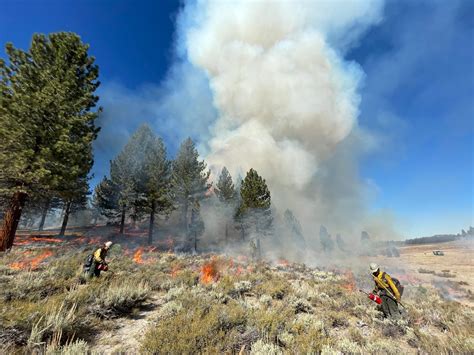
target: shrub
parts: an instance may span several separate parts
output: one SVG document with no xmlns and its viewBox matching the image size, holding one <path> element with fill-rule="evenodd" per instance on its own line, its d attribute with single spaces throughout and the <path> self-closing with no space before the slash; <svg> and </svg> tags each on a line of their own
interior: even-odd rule
<svg viewBox="0 0 474 355">
<path fill-rule="evenodd" d="M 285 306 L 281 305 L 276 305 L 271 309 L 263 310 L 259 309 L 254 311 L 251 316 L 249 321 L 260 333 L 263 338 L 274 341 L 277 339 L 277 335 L 284 330 L 287 325 L 288 321 L 293 314 L 292 310 Z"/>
<path fill-rule="evenodd" d="M 141 350 L 147 353 L 185 353 L 208 352 L 216 352 L 236 350 L 239 340 L 240 331 L 245 324 L 247 316 L 244 309 L 235 301 L 226 305 L 218 304 L 210 304 L 206 306 L 198 299 L 194 298 L 190 295 L 187 306 L 182 309 L 174 316 L 162 320 L 155 325 L 150 327 L 145 335 Z"/>
<path fill-rule="evenodd" d="M 45 351 L 46 355 L 71 355 L 88 354 L 90 351 L 89 347 L 86 341 L 78 339 L 76 341 L 66 344 L 58 348 L 54 347 L 48 346 Z"/>
<path fill-rule="evenodd" d="M 252 285 L 251 282 L 247 281 L 242 281 L 234 283 L 234 287 L 235 291 L 241 295 L 251 290 L 252 289 Z"/>
<path fill-rule="evenodd" d="M 256 287 L 256 291 L 258 295 L 268 294 L 275 299 L 282 299 L 289 293 L 290 289 L 290 284 L 285 279 L 281 278 L 274 278 L 276 279 L 267 280 L 260 284 Z"/>
<path fill-rule="evenodd" d="M 95 294 L 95 298 L 94 305 L 90 307 L 94 313 L 101 317 L 108 318 L 114 318 L 125 314 L 129 314 L 133 309 L 139 307 L 148 298 L 150 291 L 149 285 L 141 281 L 139 282 L 132 280 L 128 280 L 124 281 L 115 281 L 109 285 L 98 290 Z"/>
<path fill-rule="evenodd" d="M 252 345 L 251 349 L 250 354 L 255 355 L 274 355 L 283 354 L 282 350 L 277 345 L 270 343 L 266 343 L 261 340 L 259 340 L 253 344 Z"/>
</svg>

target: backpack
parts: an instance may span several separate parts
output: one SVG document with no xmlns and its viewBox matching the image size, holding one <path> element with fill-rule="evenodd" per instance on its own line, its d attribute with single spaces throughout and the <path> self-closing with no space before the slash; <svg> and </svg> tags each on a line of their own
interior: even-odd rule
<svg viewBox="0 0 474 355">
<path fill-rule="evenodd" d="M 91 254 L 89 254 L 86 258 L 84 265 L 84 269 L 89 269 L 92 265 L 93 259 L 93 255 Z"/>
<path fill-rule="evenodd" d="M 401 297 L 403 294 L 404 289 L 403 284 L 402 286 L 400 282 L 397 278 L 391 277 L 392 281 L 398 290 Z"/>
</svg>

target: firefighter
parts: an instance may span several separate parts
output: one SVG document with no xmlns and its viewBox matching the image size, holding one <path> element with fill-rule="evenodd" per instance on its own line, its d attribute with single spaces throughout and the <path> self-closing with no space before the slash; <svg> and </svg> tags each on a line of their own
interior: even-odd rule
<svg viewBox="0 0 474 355">
<path fill-rule="evenodd" d="M 107 264 L 105 260 L 107 253 L 111 246 L 113 242 L 109 241 L 99 248 L 92 254 L 88 258 L 89 263 L 87 263 L 84 267 L 86 275 L 90 278 L 94 276 L 99 277 L 102 270 L 107 270 L 108 268 Z"/>
<path fill-rule="evenodd" d="M 373 291 L 374 294 L 378 294 L 382 300 L 381 307 L 385 317 L 397 318 L 401 315 L 398 304 L 401 300 L 401 296 L 403 292 L 403 288 L 400 283 L 397 279 L 391 277 L 386 273 L 381 271 L 379 267 L 376 263 L 370 263 L 369 268 L 375 283 L 375 287 Z"/>
</svg>

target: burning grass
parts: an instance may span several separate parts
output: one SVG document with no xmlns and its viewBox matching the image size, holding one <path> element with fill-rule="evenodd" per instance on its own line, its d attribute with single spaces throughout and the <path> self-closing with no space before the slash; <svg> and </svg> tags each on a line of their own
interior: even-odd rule
<svg viewBox="0 0 474 355">
<path fill-rule="evenodd" d="M 435 288 L 406 285 L 404 299 L 407 309 L 401 321 L 384 320 L 375 303 L 357 291 L 358 287 L 366 288 L 372 285 L 366 274 L 361 275 L 351 270 L 329 270 L 315 269 L 281 260 L 274 264 L 263 262 L 253 263 L 244 257 L 235 258 L 207 255 L 195 256 L 160 253 L 150 248 L 122 248 L 116 244 L 109 254 L 110 271 L 86 283 L 81 280 L 81 264 L 93 247 L 89 246 L 82 250 L 61 248 L 36 249 L 23 247 L 0 259 L 0 297 L 2 304 L 0 315 L 0 352 L 86 352 L 108 343 L 110 334 L 127 325 L 132 330 L 137 319 L 144 318 L 139 332 L 146 331 L 140 345 L 126 351 L 152 353 L 312 353 L 316 352 L 329 353 L 418 353 L 473 353 L 474 347 L 472 340 L 473 312 L 471 308 L 442 298 Z M 32 267 L 31 261 L 49 251 L 53 252 Z M 446 292 L 456 292 L 453 281 L 443 280 L 451 285 Z M 23 268 L 11 268 L 14 262 L 24 263 Z M 126 340 L 121 338 L 119 343 L 123 345 Z M 416 280 L 409 275 L 406 279 Z"/>
</svg>

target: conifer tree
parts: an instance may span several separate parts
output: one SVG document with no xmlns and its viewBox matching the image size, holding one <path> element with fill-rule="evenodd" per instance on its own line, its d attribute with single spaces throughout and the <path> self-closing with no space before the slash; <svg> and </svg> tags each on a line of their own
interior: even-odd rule
<svg viewBox="0 0 474 355">
<path fill-rule="evenodd" d="M 189 228 L 189 232 L 191 239 L 193 247 L 193 252 L 196 253 L 199 239 L 200 236 L 204 233 L 205 227 L 200 211 L 200 204 L 198 200 L 195 200 L 192 207 L 191 214 L 191 218 Z"/>
<path fill-rule="evenodd" d="M 72 213 L 77 212 L 86 208 L 87 204 L 88 195 L 90 194 L 88 185 L 87 178 L 83 177 L 84 178 L 77 180 L 74 184 L 68 184 L 66 190 L 58 192 L 63 199 L 64 207 L 63 212 L 63 219 L 61 229 L 59 235 L 64 236 L 65 234 L 70 215 Z"/>
<path fill-rule="evenodd" d="M 113 185 L 117 188 L 118 194 L 118 208 L 121 216 L 120 229 L 120 234 L 124 233 L 125 218 L 127 211 L 131 211 L 131 217 L 134 223 L 143 215 L 144 204 L 143 202 L 144 198 L 143 193 L 140 189 L 143 185 L 139 180 L 142 178 L 143 150 L 141 139 L 143 139 L 143 132 L 137 130 L 130 138 L 124 147 L 115 159 L 111 161 L 110 172 L 110 179 Z"/>
<path fill-rule="evenodd" d="M 226 167 L 223 168 L 219 176 L 219 179 L 215 191 L 221 202 L 230 203 L 234 201 L 236 193 L 232 179 L 230 174 Z"/>
<path fill-rule="evenodd" d="M 302 249 L 306 247 L 306 244 L 301 225 L 298 219 L 296 218 L 291 210 L 287 209 L 284 213 L 284 221 L 286 226 L 289 231 L 291 238 L 292 242 L 297 248 Z"/>
<path fill-rule="evenodd" d="M 210 171 L 206 171 L 206 163 L 198 160 L 199 155 L 191 138 L 187 138 L 181 145 L 177 156 L 172 165 L 172 180 L 173 191 L 178 203 L 181 208 L 181 222 L 187 236 L 189 234 L 188 211 L 190 206 L 195 200 L 199 200 L 203 198 L 205 193 L 211 186 L 208 182 Z"/>
<path fill-rule="evenodd" d="M 241 200 L 237 215 L 241 222 L 240 222 L 244 229 L 244 238 L 246 230 L 254 232 L 257 240 L 257 245 L 260 246 L 260 238 L 272 233 L 272 224 L 273 220 L 271 210 L 271 198 L 269 190 L 265 180 L 253 169 L 250 169 L 242 183 L 240 191 Z"/>
<path fill-rule="evenodd" d="M 237 202 L 237 198 L 236 190 L 232 181 L 232 177 L 226 167 L 223 167 L 216 186 L 215 192 L 219 199 L 221 205 L 219 210 L 224 216 L 222 217 L 226 219 L 225 224 L 225 240 L 227 244 L 229 237 L 229 225 L 228 221 L 229 217 L 235 213 L 235 209 Z"/>
<path fill-rule="evenodd" d="M 100 214 L 110 219 L 115 219 L 119 217 L 121 212 L 119 204 L 119 194 L 118 187 L 108 178 L 105 175 L 102 180 L 95 187 L 92 200 L 92 204 L 94 208 L 98 210 Z"/>
<path fill-rule="evenodd" d="M 110 218 L 121 215 L 120 230 L 121 235 L 124 230 L 125 215 L 127 211 L 134 224 L 141 219 L 148 212 L 150 216 L 149 233 L 148 243 L 152 242 L 153 232 L 156 214 L 168 215 L 173 207 L 173 203 L 171 191 L 171 162 L 167 160 L 166 148 L 162 139 L 156 136 L 147 124 L 139 127 L 116 158 L 111 163 L 110 174 L 112 178 L 103 180 L 103 184 L 99 185 L 96 198 L 98 204 L 105 215 Z"/>
<path fill-rule="evenodd" d="M 98 68 L 94 63 L 94 58 L 88 55 L 88 45 L 82 43 L 80 37 L 73 33 L 60 32 L 47 35 L 34 34 L 29 51 L 25 51 L 15 48 L 10 42 L 6 46 L 8 63 L 0 59 L 0 193 L 9 198 L 9 202 L 5 212 L 0 232 L 0 252 L 11 248 L 23 207 L 28 195 L 32 194 L 37 187 L 47 191 L 57 191 L 66 187 L 72 181 L 76 181 L 86 177 L 93 163 L 92 144 L 99 130 L 93 124 L 99 112 L 93 110 L 99 98 L 93 94 L 98 86 Z"/>
<path fill-rule="evenodd" d="M 154 134 L 149 127 L 145 125 L 140 128 L 142 138 L 143 150 L 143 165 L 141 171 L 139 182 L 139 190 L 144 192 L 146 199 L 146 203 L 150 214 L 148 243 L 152 244 L 153 233 L 156 214 L 165 215 L 169 215 L 173 208 L 173 204 L 171 186 L 171 163 L 167 158 L 166 148 L 162 139 Z"/>
<path fill-rule="evenodd" d="M 323 225 L 321 225 L 320 230 L 320 241 L 324 252 L 330 252 L 333 250 L 334 246 L 334 241 L 333 241 L 331 236 L 328 232 L 327 228 Z"/>
</svg>

